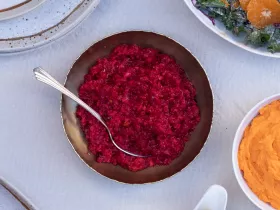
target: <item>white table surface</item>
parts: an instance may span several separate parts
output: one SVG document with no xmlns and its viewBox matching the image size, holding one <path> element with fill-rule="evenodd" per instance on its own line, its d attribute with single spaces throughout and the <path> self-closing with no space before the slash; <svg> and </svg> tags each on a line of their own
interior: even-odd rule
<svg viewBox="0 0 280 210">
<path fill-rule="evenodd" d="M 247 111 L 262 99 L 280 91 L 280 60 L 258 56 L 242 50 L 225 41 L 210 31 L 192 15 L 182 0 L 102 0 L 97 9 L 73 32 L 62 39 L 35 51 L 0 57 L 0 175 L 10 182 L 31 199 L 40 210 L 89 210 L 93 209 L 104 210 L 192 210 L 206 189 L 213 184 L 221 184 L 228 190 L 229 196 L 228 210 L 244 209 L 249 210 L 257 209 L 246 197 L 239 187 L 233 173 L 231 161 L 231 152 L 233 139 L 237 127 Z M 155 184 L 139 185 L 127 185 L 114 182 L 102 177 L 91 170 L 81 161 L 73 151 L 64 134 L 61 121 L 59 108 L 60 94 L 56 91 L 38 82 L 33 77 L 32 68 L 41 65 L 62 82 L 73 61 L 88 47 L 94 42 L 113 33 L 132 29 L 153 31 L 165 34 L 177 40 L 194 53 L 205 68 L 213 88 L 215 111 L 212 131 L 205 147 L 201 153 L 185 170 L 169 179 Z M 12 205 L 9 197 L 0 189 L 0 204 L 9 203 L 5 208 L 0 205 L 0 209 L 11 210 L 18 209 L 17 205 Z"/>
</svg>

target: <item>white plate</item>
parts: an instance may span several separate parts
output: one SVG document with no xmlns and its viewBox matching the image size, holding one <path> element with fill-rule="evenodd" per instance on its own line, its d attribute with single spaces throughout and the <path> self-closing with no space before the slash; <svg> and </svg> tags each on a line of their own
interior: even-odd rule
<svg viewBox="0 0 280 210">
<path fill-rule="evenodd" d="M 187 5 L 189 8 L 198 19 L 206 26 L 215 33 L 226 40 L 233 44 L 250 52 L 261 55 L 265 56 L 272 57 L 280 58 L 280 53 L 275 53 L 273 54 L 267 51 L 266 47 L 257 48 L 253 48 L 253 47 L 248 45 L 248 46 L 244 44 L 244 38 L 242 37 L 238 37 L 234 35 L 223 26 L 223 24 L 218 21 L 217 20 L 215 25 L 213 25 L 213 24 L 208 17 L 207 17 L 199 10 L 193 5 L 192 0 L 184 0 Z"/>
<path fill-rule="evenodd" d="M 251 109 L 244 118 L 239 126 L 237 131 L 235 135 L 232 152 L 232 158 L 234 173 L 237 180 L 241 188 L 246 195 L 255 205 L 261 209 L 266 210 L 276 210 L 269 205 L 258 198 L 252 191 L 248 186 L 245 180 L 244 179 L 238 164 L 238 152 L 240 143 L 243 137 L 243 134 L 246 128 L 251 122 L 258 114 L 260 109 L 265 106 L 273 102 L 273 101 L 280 100 L 280 94 L 277 94 L 267 98 L 260 102 Z"/>
<path fill-rule="evenodd" d="M 16 17 L 24 14 L 34 9 L 47 0 L 0 0 L 0 20 L 4 20 Z"/>
<path fill-rule="evenodd" d="M 45 3 L 30 12 L 18 17 L 0 22 L 0 53 L 18 52 L 38 47 L 50 42 L 66 34 L 78 25 L 88 15 L 94 10 L 100 1 L 101 0 L 47 0 Z"/>
</svg>

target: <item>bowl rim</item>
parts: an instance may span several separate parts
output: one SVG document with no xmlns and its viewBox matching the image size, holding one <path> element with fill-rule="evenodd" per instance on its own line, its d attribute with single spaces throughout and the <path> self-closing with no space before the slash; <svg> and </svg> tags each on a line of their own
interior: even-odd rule
<svg viewBox="0 0 280 210">
<path fill-rule="evenodd" d="M 254 48 L 240 43 L 236 41 L 230 37 L 225 35 L 225 32 L 219 31 L 217 27 L 200 11 L 193 5 L 192 0 L 184 0 L 184 1 L 193 14 L 209 29 L 216 34 L 227 41 L 234 45 L 247 51 L 258 55 L 275 58 L 280 58 L 280 53 L 271 53 L 267 51 L 262 51 L 257 48 Z M 226 31 L 226 30 L 227 29 L 223 30 Z"/>
<path fill-rule="evenodd" d="M 247 113 L 239 125 L 234 138 L 232 152 L 232 161 L 235 177 L 239 185 L 242 190 L 252 203 L 254 203 L 258 208 L 262 209 L 271 210 L 275 210 L 273 207 L 259 199 L 254 192 L 250 189 L 242 175 L 238 162 L 238 152 L 240 143 L 242 140 L 243 134 L 245 129 L 258 114 L 260 109 L 265 106 L 273 102 L 274 101 L 280 100 L 280 93 L 279 93 L 266 98 L 263 100 L 259 102 Z"/>
<path fill-rule="evenodd" d="M 142 183 L 129 183 L 117 180 L 106 176 L 102 174 L 96 170 L 86 163 L 76 150 L 72 143 L 71 142 L 68 135 L 64 124 L 63 113 L 63 100 L 64 102 L 63 94 L 61 94 L 60 103 L 60 109 L 61 121 L 64 133 L 66 137 L 68 142 L 78 157 L 88 168 L 96 173 L 101 176 L 106 178 L 107 179 L 121 184 L 132 185 L 142 185 L 153 184 L 158 183 L 175 176 L 177 175 L 184 170 L 191 164 L 195 161 L 204 148 L 212 132 L 214 113 L 215 108 L 214 105 L 214 96 L 212 86 L 209 79 L 207 72 L 206 72 L 204 67 L 198 58 L 187 48 L 182 44 L 173 38 L 169 36 L 159 32 L 152 30 L 122 30 L 124 31 L 119 31 L 112 33 L 109 34 L 94 41 L 86 48 L 79 55 L 72 63 L 72 64 L 69 68 L 64 81 L 63 86 L 66 86 L 67 81 L 71 70 L 75 64 L 85 52 L 86 52 L 95 44 L 99 42 L 112 36 L 124 33 L 131 32 L 138 32 L 151 33 L 165 37 L 180 45 L 191 54 L 203 70 L 206 76 L 211 91 L 212 99 L 212 115 L 210 129 L 207 137 L 204 143 L 199 152 L 188 165 L 183 168 L 179 171 L 163 179 Z"/>
</svg>

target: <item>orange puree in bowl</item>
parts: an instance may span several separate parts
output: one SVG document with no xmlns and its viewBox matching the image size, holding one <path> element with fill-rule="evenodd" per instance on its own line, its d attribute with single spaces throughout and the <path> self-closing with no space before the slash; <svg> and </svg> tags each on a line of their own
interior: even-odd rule
<svg viewBox="0 0 280 210">
<path fill-rule="evenodd" d="M 280 210 L 280 101 L 275 101 L 259 110 L 259 115 L 253 119 L 251 124 L 246 129 L 241 143 L 239 149 L 238 159 L 240 168 L 248 185 L 255 194 L 263 201 L 270 204 L 273 207 Z"/>
</svg>

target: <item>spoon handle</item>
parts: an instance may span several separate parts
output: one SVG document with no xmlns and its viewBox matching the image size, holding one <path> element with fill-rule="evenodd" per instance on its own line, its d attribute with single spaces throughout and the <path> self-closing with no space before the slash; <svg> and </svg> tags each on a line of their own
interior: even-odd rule
<svg viewBox="0 0 280 210">
<path fill-rule="evenodd" d="M 49 85 L 50 86 L 58 90 L 62 93 L 66 95 L 76 102 L 81 106 L 87 110 L 89 112 L 98 120 L 107 128 L 107 126 L 99 114 L 90 107 L 84 102 L 71 92 L 62 85 L 44 70 L 40 67 L 38 67 L 33 70 L 36 78 L 37 80 Z"/>
<path fill-rule="evenodd" d="M 139 157 L 146 157 L 146 156 L 135 154 L 127 151 L 123 149 L 119 146 L 117 144 L 114 140 L 110 131 L 108 127 L 99 114 L 90 107 L 84 102 L 71 92 L 62 85 L 50 75 L 40 67 L 38 67 L 33 70 L 36 78 L 37 80 L 49 85 L 50 86 L 58 90 L 76 102 L 84 108 L 95 117 L 98 121 L 102 123 L 106 129 L 112 142 L 118 149 L 127 154 L 132 156 Z"/>
</svg>

